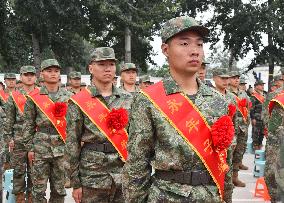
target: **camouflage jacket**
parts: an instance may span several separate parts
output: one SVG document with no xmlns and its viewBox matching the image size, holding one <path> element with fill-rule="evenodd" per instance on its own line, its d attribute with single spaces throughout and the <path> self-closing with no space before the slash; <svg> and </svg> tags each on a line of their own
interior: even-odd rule
<svg viewBox="0 0 284 203">
<path fill-rule="evenodd" d="M 87 149 L 87 147 L 82 147 L 82 143 L 103 143 L 109 141 L 105 136 L 78 106 L 70 100 L 67 115 L 67 130 L 66 151 L 66 155 L 70 163 L 70 167 L 71 187 L 76 188 L 83 186 L 95 188 L 110 188 L 114 178 L 116 182 L 120 182 L 120 173 L 124 164 L 121 160 L 118 153 L 108 153 L 98 152 L 91 149 Z M 92 96 L 96 97 L 106 104 L 108 108 L 118 108 L 123 107 L 129 111 L 132 103 L 132 96 L 125 91 L 115 87 L 113 87 L 112 95 L 105 99 L 98 91 L 95 86 L 89 86 L 88 88 L 91 92 Z"/>
<path fill-rule="evenodd" d="M 37 128 L 48 128 L 46 127 L 55 128 L 51 122 L 47 117 L 32 100 L 33 99 L 28 98 L 25 105 L 24 112 L 23 138 L 23 143 L 25 144 L 27 151 L 34 151 L 37 155 L 39 155 L 43 158 L 48 158 L 62 156 L 64 155 L 64 143 L 58 134 L 54 134 L 54 135 L 36 131 Z M 39 94 L 46 95 L 54 102 L 67 102 L 71 95 L 72 94 L 63 88 L 59 88 L 59 90 L 55 93 L 49 93 L 44 85 L 40 90 Z"/>
<path fill-rule="evenodd" d="M 5 138 L 6 142 L 8 142 L 12 140 L 14 140 L 15 144 L 16 145 L 22 149 L 24 149 L 24 146 L 22 142 L 22 129 L 24 121 L 24 119 L 23 115 L 19 110 L 12 96 L 10 95 L 7 102 L 5 104 L 6 117 L 5 128 Z M 17 90 L 22 94 L 25 95 L 27 95 L 27 93 L 22 89 Z"/>
<path fill-rule="evenodd" d="M 2 126 L 0 129 L 0 159 L 1 159 L 2 159 L 2 155 L 4 152 L 5 147 L 6 143 L 4 139 L 4 129 Z M 4 111 L 0 105 L 0 125 L 3 126 L 4 126 L 4 119 L 3 114 L 5 114 Z M 1 164 L 1 160 L 0 161 Z"/>
<path fill-rule="evenodd" d="M 276 160 L 270 161 L 272 163 L 276 163 L 271 166 L 269 166 L 270 170 L 271 170 L 275 171 L 276 181 L 281 182 L 280 187 L 282 186 L 282 190 L 284 190 L 284 186 L 283 182 L 284 178 L 284 155 L 282 150 L 281 152 L 281 147 L 283 151 L 284 145 L 284 109 L 279 104 L 275 104 L 270 117 L 268 125 L 268 135 L 266 145 L 266 149 L 271 149 L 268 151 L 274 154 L 265 154 L 268 156 L 265 158 L 272 158 Z"/>
<path fill-rule="evenodd" d="M 254 120 L 262 121 L 263 119 L 262 114 L 263 104 L 257 99 L 252 94 L 251 98 L 252 106 L 250 111 L 250 115 L 251 119 L 256 119 Z M 266 97 L 267 96 L 263 93 L 264 95 L 262 96 Z"/>
<path fill-rule="evenodd" d="M 135 91 L 134 92 L 130 92 L 126 91 L 123 85 L 123 83 L 120 87 L 120 89 L 121 89 L 129 93 L 134 97 L 140 90 L 140 88 L 139 87 L 135 85 Z"/>
<path fill-rule="evenodd" d="M 171 171 L 180 171 L 207 170 L 199 157 L 165 118 L 159 110 L 150 102 L 148 98 L 141 93 L 138 93 L 134 100 L 132 107 L 129 128 L 128 155 L 128 159 L 124 167 L 123 180 L 123 185 L 126 202 L 147 202 L 150 188 L 154 181 L 151 177 L 152 169 L 158 170 Z M 198 79 L 199 89 L 194 100 L 194 103 L 203 115 L 207 122 L 211 125 L 221 116 L 227 113 L 227 108 L 228 104 L 224 98 L 220 93 L 204 84 Z M 170 182 L 156 179 L 154 184 L 162 190 L 168 191 L 181 196 L 188 197 L 192 192 L 197 196 L 201 197 L 205 194 L 210 194 L 218 198 L 218 190 L 216 185 L 205 185 L 195 186 Z M 171 76 L 162 80 L 167 94 L 172 94 L 182 92 Z M 231 169 L 226 175 L 225 188 L 225 199 L 231 199 L 232 189 Z M 231 164 L 231 148 L 228 151 L 227 163 Z"/>
<path fill-rule="evenodd" d="M 234 130 L 236 130 L 236 134 L 238 134 L 239 131 L 237 130 L 240 130 L 244 132 L 246 132 L 248 128 L 250 119 L 249 107 L 248 110 L 248 115 L 247 122 L 245 122 L 241 113 L 237 107 L 237 111 L 235 117 L 235 126 L 237 126 L 239 127 Z M 249 104 L 251 102 L 250 98 L 245 91 L 239 90 L 237 93 L 231 90 L 230 90 L 233 95 L 239 97 L 241 99 L 246 99 Z M 236 98 L 234 98 L 235 100 L 236 102 Z"/>
</svg>

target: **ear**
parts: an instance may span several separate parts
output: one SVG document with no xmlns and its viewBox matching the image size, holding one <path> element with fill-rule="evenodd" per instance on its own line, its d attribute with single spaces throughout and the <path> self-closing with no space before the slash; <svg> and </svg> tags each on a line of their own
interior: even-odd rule
<svg viewBox="0 0 284 203">
<path fill-rule="evenodd" d="M 88 68 L 91 75 L 92 74 L 93 68 L 91 64 L 89 66 L 88 64 Z"/>
<path fill-rule="evenodd" d="M 169 45 L 169 44 L 163 43 L 161 46 L 162 52 L 168 59 Z"/>
</svg>

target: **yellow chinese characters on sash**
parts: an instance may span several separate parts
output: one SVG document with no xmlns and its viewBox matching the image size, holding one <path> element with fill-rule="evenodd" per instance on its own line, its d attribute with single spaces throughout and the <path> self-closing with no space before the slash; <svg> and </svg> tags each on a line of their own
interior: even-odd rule
<svg viewBox="0 0 284 203">
<path fill-rule="evenodd" d="M 120 154 L 122 161 L 126 162 L 128 153 L 127 152 L 127 147 L 128 135 L 126 130 L 125 129 L 118 131 L 120 132 L 113 133 L 112 129 L 108 128 L 106 120 L 106 118 L 110 111 L 107 106 L 103 103 L 97 98 L 92 96 L 90 92 L 87 88 L 85 88 L 78 93 L 74 95 L 70 98 L 84 113 L 91 121 L 103 134 L 112 144 L 119 154 Z"/>
<path fill-rule="evenodd" d="M 242 115 L 244 121 L 247 122 L 248 114 L 248 108 L 244 106 L 242 106 L 240 105 L 241 101 L 241 99 L 240 98 L 236 96 L 235 99 L 236 97 L 236 101 L 238 109 Z"/>
<path fill-rule="evenodd" d="M 259 102 L 263 104 L 265 100 L 265 97 L 257 92 L 255 90 L 252 94 L 252 96 L 254 96 Z"/>
<path fill-rule="evenodd" d="M 27 99 L 25 95 L 24 95 L 20 92 L 16 90 L 17 91 L 13 91 L 11 94 L 11 95 L 13 99 L 21 114 L 23 114 L 24 110 L 24 106 L 26 102 L 26 98 Z M 38 90 L 40 89 L 36 88 L 31 92 L 30 93 L 30 94 L 34 94 L 40 91 Z"/>
<path fill-rule="evenodd" d="M 191 149 L 197 154 L 202 161 L 217 186 L 219 190 L 220 197 L 223 199 L 224 194 L 224 190 L 225 170 L 222 163 L 219 158 L 218 154 L 214 151 L 212 147 L 211 128 L 201 113 L 195 105 L 182 93 L 178 93 L 166 95 L 164 87 L 163 82 L 159 82 L 141 91 L 150 101 L 161 113 L 165 118 L 177 131 L 182 137 L 186 142 Z"/>
<path fill-rule="evenodd" d="M 28 95 L 26 96 L 28 97 L 32 99 L 32 100 L 35 104 L 45 115 L 53 125 L 55 127 L 61 138 L 64 142 L 65 144 L 66 136 L 66 119 L 65 117 L 61 118 L 55 117 L 51 109 L 54 105 L 54 102 L 46 95 L 40 94 L 39 91 L 34 91 Z"/>
<path fill-rule="evenodd" d="M 1 90 L 0 92 L 0 96 L 4 102 L 8 102 L 7 101 L 9 97 L 9 93 L 4 92 L 4 90 Z"/>
<path fill-rule="evenodd" d="M 273 109 L 275 105 L 275 104 L 279 104 L 280 106 L 284 108 L 284 92 L 279 94 L 275 97 L 275 98 L 270 101 L 268 107 L 269 114 L 271 115 Z"/>
</svg>

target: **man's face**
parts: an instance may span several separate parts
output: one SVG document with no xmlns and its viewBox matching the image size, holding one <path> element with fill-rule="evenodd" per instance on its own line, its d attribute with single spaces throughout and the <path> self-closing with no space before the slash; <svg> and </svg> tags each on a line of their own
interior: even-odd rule
<svg viewBox="0 0 284 203">
<path fill-rule="evenodd" d="M 275 86 L 271 86 L 270 90 L 271 88 L 271 92 L 274 92 L 277 88 L 278 90 L 277 86 L 273 85 Z"/>
<path fill-rule="evenodd" d="M 204 68 L 203 70 L 202 66 L 198 71 L 198 76 L 201 81 L 204 81 L 205 79 L 206 73 L 206 69 Z"/>
<path fill-rule="evenodd" d="M 52 67 L 49 67 L 43 70 L 41 74 L 43 79 L 45 83 L 55 84 L 55 83 L 59 84 L 60 78 L 60 70 L 59 68 L 55 66 L 50 66 Z"/>
<path fill-rule="evenodd" d="M 35 84 L 36 79 L 36 75 L 33 73 L 25 73 L 21 74 L 20 78 L 24 86 L 25 85 L 30 86 Z"/>
<path fill-rule="evenodd" d="M 214 76 L 213 79 L 215 83 L 217 89 L 225 90 L 228 86 L 229 80 L 230 79 L 226 77 Z"/>
<path fill-rule="evenodd" d="M 203 40 L 201 36 L 197 32 L 191 31 L 185 31 L 175 36 L 167 43 L 163 43 L 161 48 L 164 55 L 167 57 L 171 71 L 175 72 L 179 74 L 188 75 L 194 75 L 200 69 L 204 55 L 203 46 Z"/>
<path fill-rule="evenodd" d="M 237 88 L 235 87 L 239 87 L 240 81 L 240 77 L 238 76 L 233 76 L 235 77 L 231 77 L 229 80 L 229 82 L 231 86 Z"/>
<path fill-rule="evenodd" d="M 140 85 L 141 90 L 142 89 L 146 88 L 151 85 L 151 82 L 142 82 Z"/>
<path fill-rule="evenodd" d="M 260 84 L 255 86 L 255 90 L 259 91 L 263 91 L 264 89 L 264 84 Z"/>
<path fill-rule="evenodd" d="M 105 61 L 100 61 L 92 62 L 89 66 L 89 70 L 90 72 L 93 76 L 93 80 L 95 80 L 101 83 L 106 83 L 104 84 L 111 83 L 112 83 L 113 79 L 115 76 L 115 72 L 116 68 L 115 64 L 115 60 L 103 60 Z"/>
<path fill-rule="evenodd" d="M 246 91 L 246 84 L 243 84 L 243 83 L 239 85 L 239 89 L 245 91 Z"/>
<path fill-rule="evenodd" d="M 276 79 L 275 84 L 277 87 L 278 88 L 282 87 L 284 82 L 283 80 L 277 80 Z"/>
<path fill-rule="evenodd" d="M 16 79 L 12 79 L 8 78 L 4 80 L 5 84 L 6 84 L 7 88 L 11 89 L 16 87 Z"/>
<path fill-rule="evenodd" d="M 69 82 L 70 82 L 71 87 L 76 88 L 80 88 L 81 86 L 81 78 L 71 78 Z"/>
<path fill-rule="evenodd" d="M 137 72 L 134 70 L 131 69 L 121 72 L 121 78 L 123 82 L 124 83 L 130 85 L 135 85 L 137 76 Z"/>
</svg>

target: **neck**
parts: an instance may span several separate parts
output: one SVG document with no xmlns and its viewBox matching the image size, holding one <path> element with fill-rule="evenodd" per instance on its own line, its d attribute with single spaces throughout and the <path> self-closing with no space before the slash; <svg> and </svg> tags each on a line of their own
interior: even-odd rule
<svg viewBox="0 0 284 203">
<path fill-rule="evenodd" d="M 74 92 L 78 93 L 79 92 L 81 91 L 81 87 L 77 87 L 79 88 L 72 88 Z"/>
<path fill-rule="evenodd" d="M 23 85 L 23 90 L 28 93 L 29 93 L 34 90 L 35 86 L 33 85 Z"/>
<path fill-rule="evenodd" d="M 45 81 L 44 86 L 47 88 L 48 92 L 57 92 L 59 88 L 59 87 L 58 83 L 46 83 Z"/>
<path fill-rule="evenodd" d="M 216 85 L 216 90 L 221 93 L 221 94 L 226 95 L 226 89 L 218 88 Z"/>
<path fill-rule="evenodd" d="M 7 87 L 8 92 L 11 92 L 15 90 L 15 88 L 11 88 Z"/>
<path fill-rule="evenodd" d="M 239 90 L 238 87 L 231 86 L 231 90 L 236 93 L 238 93 Z"/>
<path fill-rule="evenodd" d="M 124 89 L 128 92 L 135 92 L 135 84 L 128 84 L 124 83 L 123 86 Z"/>
<path fill-rule="evenodd" d="M 100 94 L 105 97 L 105 96 L 109 96 L 112 95 L 112 82 L 108 83 L 102 83 L 96 80 L 95 81 L 94 79 L 93 84 L 97 89 Z"/>
<path fill-rule="evenodd" d="M 173 78 L 179 86 L 184 93 L 188 95 L 193 95 L 197 93 L 198 89 L 198 84 L 196 80 L 196 74 L 190 75 L 186 75 L 178 74 L 173 70 L 171 68 L 170 72 Z"/>
</svg>

